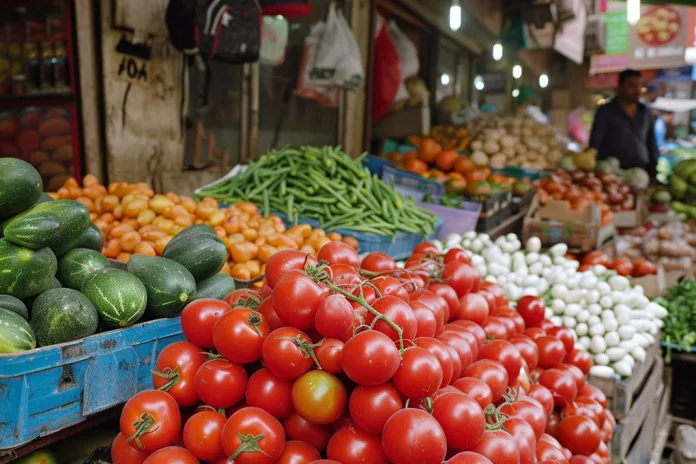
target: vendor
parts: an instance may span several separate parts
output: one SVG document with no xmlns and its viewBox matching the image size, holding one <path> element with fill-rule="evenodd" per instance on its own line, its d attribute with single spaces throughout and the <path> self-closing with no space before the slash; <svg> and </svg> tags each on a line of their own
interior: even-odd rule
<svg viewBox="0 0 696 464">
<path fill-rule="evenodd" d="M 619 74 L 619 85 L 615 97 L 609 102 L 598 109 L 593 124 L 589 145 L 598 150 L 598 159 L 613 157 L 619 158 L 622 169 L 638 167 L 646 170 L 652 177 L 655 176 L 658 157 L 658 150 L 655 137 L 654 121 L 649 108 L 640 101 L 642 85 L 641 73 L 634 70 L 626 70 Z"/>
</svg>

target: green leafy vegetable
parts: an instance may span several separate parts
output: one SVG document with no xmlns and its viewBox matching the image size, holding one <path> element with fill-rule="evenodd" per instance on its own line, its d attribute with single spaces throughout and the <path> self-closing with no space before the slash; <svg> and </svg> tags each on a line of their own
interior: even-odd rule
<svg viewBox="0 0 696 464">
<path fill-rule="evenodd" d="M 667 343 L 677 344 L 683 351 L 691 351 L 696 341 L 696 283 L 692 280 L 683 280 L 677 285 L 671 288 L 665 297 L 659 299 L 658 303 L 662 305 L 668 310 L 668 314 L 663 331 Z"/>
</svg>

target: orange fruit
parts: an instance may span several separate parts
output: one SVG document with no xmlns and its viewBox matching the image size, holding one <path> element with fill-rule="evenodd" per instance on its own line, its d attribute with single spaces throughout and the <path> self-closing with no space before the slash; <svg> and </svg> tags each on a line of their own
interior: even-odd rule
<svg viewBox="0 0 696 464">
<path fill-rule="evenodd" d="M 417 159 L 410 159 L 405 162 L 405 170 L 416 174 L 423 175 L 428 172 L 428 165 L 424 161 Z"/>
<path fill-rule="evenodd" d="M 444 172 L 449 172 L 453 170 L 456 162 L 459 156 L 456 151 L 450 150 L 444 150 L 439 153 L 436 158 L 435 163 L 440 170 Z"/>
<path fill-rule="evenodd" d="M 465 175 L 467 173 L 475 169 L 476 167 L 469 157 L 465 156 L 459 156 L 455 161 L 454 166 L 454 170 L 457 172 Z"/>
<path fill-rule="evenodd" d="M 434 163 L 438 155 L 441 151 L 441 147 L 438 143 L 431 139 L 424 139 L 421 144 L 419 150 L 419 156 L 421 160 L 429 164 Z"/>
</svg>

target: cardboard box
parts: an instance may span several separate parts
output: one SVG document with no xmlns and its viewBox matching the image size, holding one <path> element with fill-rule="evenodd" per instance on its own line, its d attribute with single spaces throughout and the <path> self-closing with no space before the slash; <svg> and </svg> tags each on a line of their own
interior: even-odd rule
<svg viewBox="0 0 696 464">
<path fill-rule="evenodd" d="M 569 130 L 569 123 L 568 118 L 569 114 L 569 110 L 565 109 L 552 109 L 550 112 L 550 125 L 555 128 L 562 132 L 563 134 L 567 134 Z"/>
<path fill-rule="evenodd" d="M 636 200 L 636 209 L 629 211 L 614 212 L 614 219 L 613 221 L 616 228 L 634 228 L 644 224 L 647 209 L 641 196 L 638 196 Z"/>
<path fill-rule="evenodd" d="M 568 110 L 572 108 L 571 94 L 570 90 L 558 89 L 552 91 L 551 96 L 551 109 L 561 109 Z"/>
<path fill-rule="evenodd" d="M 645 296 L 652 300 L 664 294 L 668 287 L 666 283 L 666 272 L 662 266 L 658 264 L 657 269 L 657 273 L 653 275 L 648 275 L 641 277 L 630 278 L 630 281 L 633 286 L 639 285 L 643 287 Z"/>
<path fill-rule="evenodd" d="M 570 252 L 587 252 L 600 249 L 606 243 L 613 238 L 615 230 L 613 223 L 606 226 L 601 226 L 601 209 L 596 205 L 590 205 L 581 211 L 569 211 L 564 201 L 552 201 L 541 207 L 535 199 L 524 221 L 523 228 L 524 241 L 533 236 L 539 237 L 543 247 L 549 247 L 559 243 L 564 243 L 568 245 Z"/>
</svg>

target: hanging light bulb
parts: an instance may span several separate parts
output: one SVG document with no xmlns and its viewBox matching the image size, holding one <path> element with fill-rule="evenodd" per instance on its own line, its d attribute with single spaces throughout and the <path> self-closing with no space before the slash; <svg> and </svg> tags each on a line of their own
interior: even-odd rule
<svg viewBox="0 0 696 464">
<path fill-rule="evenodd" d="M 512 91 L 512 95 L 515 99 L 516 98 L 519 96 L 519 89 L 515 89 Z"/>
<path fill-rule="evenodd" d="M 627 22 L 632 26 L 636 25 L 640 19 L 641 13 L 641 0 L 627 0 L 627 9 L 626 7 L 627 15 Z"/>
<path fill-rule="evenodd" d="M 503 48 L 501 44 L 499 43 L 494 44 L 494 45 L 492 49 L 492 56 L 495 61 L 498 61 L 502 59 L 503 55 Z"/>
<path fill-rule="evenodd" d="M 517 79 L 521 78 L 522 74 L 522 67 L 518 64 L 516 65 L 514 65 L 512 69 L 512 74 L 513 78 Z"/>
<path fill-rule="evenodd" d="M 483 79 L 483 78 L 479 75 L 475 77 L 474 81 L 474 85 L 476 89 L 476 90 L 481 91 L 485 88 L 485 85 Z"/>
<path fill-rule="evenodd" d="M 539 85 L 541 88 L 545 88 L 547 87 L 549 83 L 549 79 L 547 75 L 545 74 L 541 74 L 539 77 Z"/>
<path fill-rule="evenodd" d="M 449 19 L 450 28 L 454 31 L 456 31 L 460 29 L 462 22 L 462 12 L 461 7 L 458 0 L 452 0 L 452 4 L 450 8 Z"/>
<path fill-rule="evenodd" d="M 442 85 L 446 86 L 450 84 L 451 80 L 450 75 L 446 73 L 445 73 L 440 76 L 441 83 Z"/>
</svg>

